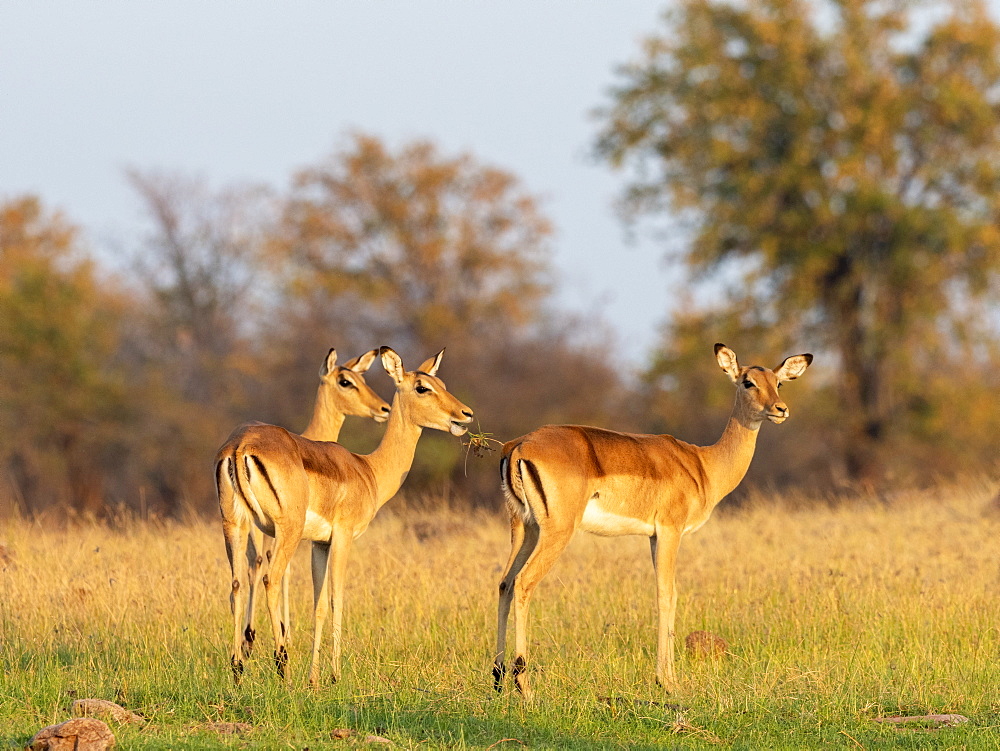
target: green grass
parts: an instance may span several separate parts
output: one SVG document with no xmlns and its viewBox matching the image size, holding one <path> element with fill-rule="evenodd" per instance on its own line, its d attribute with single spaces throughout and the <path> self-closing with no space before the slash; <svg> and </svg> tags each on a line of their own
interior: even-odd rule
<svg viewBox="0 0 1000 751">
<path fill-rule="evenodd" d="M 316 749 L 364 746 L 364 734 L 382 735 L 401 748 L 945 748 L 1000 748 L 1000 633 L 997 628 L 1000 521 L 982 512 L 995 489 L 982 482 L 904 495 L 889 504 L 859 502 L 830 509 L 793 510 L 763 500 L 747 510 L 723 512 L 683 543 L 680 557 L 678 635 L 702 628 L 725 637 L 731 653 L 721 660 L 695 660 L 678 651 L 681 689 L 668 697 L 653 682 L 655 651 L 654 591 L 646 540 L 579 536 L 538 590 L 532 608 L 530 667 L 537 699 L 531 704 L 490 690 L 496 587 L 508 544 L 502 520 L 442 513 L 385 513 L 356 544 L 347 596 L 344 680 L 317 692 L 306 687 L 311 593 L 305 548 L 293 563 L 292 687 L 287 688 L 274 677 L 269 630 L 260 617 L 258 646 L 240 686 L 232 686 L 228 664 L 228 570 L 219 525 L 211 523 L 57 527 L 47 522 L 8 521 L 0 529 L 11 563 L 0 564 L 0 747 L 23 747 L 39 728 L 68 719 L 73 698 L 109 698 L 149 718 L 145 725 L 113 727 L 121 749 L 267 748 Z M 932 730 L 896 728 L 874 722 L 878 716 L 956 713 L 969 717 L 967 725 Z M 218 721 L 250 723 L 250 732 L 224 736 L 207 728 Z M 351 728 L 361 737 L 334 741 L 336 728 Z"/>
</svg>

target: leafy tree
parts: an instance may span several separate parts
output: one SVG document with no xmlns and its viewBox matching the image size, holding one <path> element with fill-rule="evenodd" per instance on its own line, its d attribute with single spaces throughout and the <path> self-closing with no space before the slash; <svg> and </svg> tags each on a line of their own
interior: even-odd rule
<svg viewBox="0 0 1000 751">
<path fill-rule="evenodd" d="M 270 235 L 275 216 L 273 199 L 264 188 L 235 186 L 213 189 L 202 180 L 177 174 L 130 171 L 127 177 L 141 200 L 149 223 L 146 236 L 137 244 L 134 267 L 144 308 L 136 313 L 122 350 L 127 370 L 145 381 L 144 419 L 134 435 L 136 451 L 141 452 L 140 473 L 134 480 L 145 488 L 155 509 L 175 516 L 187 508 L 206 509 L 215 506 L 213 479 L 205 464 L 233 427 L 246 419 L 277 418 L 265 409 L 271 391 L 260 339 L 263 318 L 272 313 L 273 292 L 263 271 L 262 247 Z"/>
<path fill-rule="evenodd" d="M 536 199 L 525 192 L 511 173 L 478 164 L 470 156 L 444 157 L 430 141 L 413 142 L 394 153 L 376 137 L 355 135 L 349 147 L 332 155 L 324 164 L 298 172 L 286 206 L 282 233 L 275 247 L 290 264 L 290 283 L 299 300 L 314 300 L 318 292 L 322 307 L 333 307 L 342 327 L 384 336 L 405 347 L 426 349 L 457 337 L 477 337 L 501 327 L 524 325 L 538 315 L 541 299 L 549 289 L 542 275 L 550 226 L 540 213 Z"/>
<path fill-rule="evenodd" d="M 700 280 L 739 279 L 736 288 L 762 320 L 835 353 L 840 449 L 848 474 L 865 481 L 878 479 L 884 456 L 878 452 L 900 436 L 919 433 L 927 416 L 926 373 L 948 361 L 964 369 L 983 362 L 983 350 L 973 345 L 984 329 L 977 325 L 1000 259 L 1000 30 L 977 0 L 936 5 L 927 31 L 919 31 L 915 3 L 847 0 L 816 4 L 801 0 L 771 0 L 742 4 L 709 0 L 685 0 L 665 15 L 666 29 L 646 42 L 641 60 L 625 67 L 604 118 L 597 151 L 614 166 L 636 168 L 623 204 L 629 217 L 668 212 L 684 221 L 692 239 L 686 262 Z"/>
<path fill-rule="evenodd" d="M 107 280 L 99 278 L 91 262 L 81 255 L 77 230 L 58 214 L 46 212 L 37 198 L 23 197 L 0 203 L 0 357 L 0 461 L 11 484 L 0 492 L 11 493 L 25 511 L 54 503 L 68 505 L 85 514 L 103 510 L 107 470 L 123 425 L 129 421 L 130 410 L 125 381 L 112 365 L 119 341 L 119 325 L 128 299 Z"/>
<path fill-rule="evenodd" d="M 431 142 L 417 141 L 392 150 L 374 136 L 355 135 L 347 145 L 317 166 L 299 171 L 288 196 L 280 230 L 270 248 L 286 283 L 277 330 L 271 329 L 272 354 L 295 366 L 285 369 L 287 379 L 309 377 L 312 384 L 316 354 L 331 346 L 354 353 L 382 344 L 391 344 L 409 362 L 418 362 L 446 345 L 448 354 L 441 372 L 453 392 L 476 410 L 484 429 L 506 440 L 537 426 L 540 420 L 561 416 L 604 423 L 621 391 L 621 380 L 613 359 L 596 356 L 595 337 L 581 337 L 579 327 L 550 313 L 545 304 L 551 288 L 548 259 L 550 227 L 537 202 L 511 173 L 478 163 L 471 155 L 443 155 Z M 430 481 L 481 482 L 463 476 L 461 455 L 447 437 L 429 436 L 421 444 L 422 459 L 416 463 L 407 487 Z M 492 462 L 477 492 L 495 504 L 497 492 Z M 301 396 L 307 387 L 298 384 L 277 391 Z"/>
</svg>

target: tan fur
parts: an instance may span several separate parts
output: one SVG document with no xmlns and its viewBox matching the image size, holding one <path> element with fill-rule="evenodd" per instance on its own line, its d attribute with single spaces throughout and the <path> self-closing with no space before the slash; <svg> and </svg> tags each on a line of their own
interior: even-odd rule
<svg viewBox="0 0 1000 751">
<path fill-rule="evenodd" d="M 675 572 L 677 551 L 682 535 L 703 526 L 720 500 L 740 483 L 751 462 L 760 425 L 765 419 L 779 424 L 788 417 L 788 408 L 778 396 L 779 383 L 800 376 L 812 360 L 811 354 L 789 357 L 778 368 L 740 367 L 731 349 L 716 344 L 717 361 L 738 387 L 734 409 L 721 438 L 713 446 L 694 446 L 667 435 L 639 435 L 577 425 L 547 425 L 504 445 L 502 452 L 501 480 L 510 513 L 512 548 L 500 585 L 497 646 L 494 668 L 495 688 L 502 689 L 508 615 L 512 604 L 515 612 L 515 684 L 522 694 L 530 696 L 526 667 L 528 604 L 533 591 L 578 529 L 605 535 L 643 534 L 649 537 L 657 581 L 659 621 L 657 681 L 668 688 L 676 684 L 674 665 Z"/>
<path fill-rule="evenodd" d="M 265 577 L 264 584 L 275 641 L 275 657 L 280 675 L 286 676 L 285 624 L 280 617 L 278 605 L 279 585 L 289 558 L 301 539 L 311 540 L 315 622 L 310 681 L 315 686 L 319 681 L 318 657 L 324 623 L 333 607 L 333 680 L 339 679 L 344 585 L 351 542 L 365 531 L 380 507 L 396 494 L 411 466 L 416 445 L 423 428 L 436 428 L 461 436 L 472 419 L 472 411 L 450 394 L 435 374 L 444 351 L 423 363 L 418 371 L 406 372 L 397 354 L 387 347 L 381 349 L 381 359 L 397 388 L 385 434 L 378 448 L 369 455 L 355 455 L 336 443 L 313 441 L 275 426 L 256 424 L 239 428 L 218 453 L 218 473 L 224 532 L 233 573 L 234 636 L 231 660 L 238 679 L 243 657 L 248 651 L 240 626 L 244 603 L 243 586 L 247 579 L 244 547 L 251 523 L 276 538 L 270 572 L 279 572 L 279 582 Z M 235 471 L 235 485 L 230 492 L 222 480 L 230 472 Z"/>
<path fill-rule="evenodd" d="M 368 417 L 378 422 L 386 422 L 391 407 L 366 384 L 364 376 L 378 355 L 378 350 L 370 350 L 338 366 L 336 349 L 330 348 L 319 370 L 319 381 L 311 420 L 301 436 L 319 441 L 337 441 L 346 416 Z M 250 573 L 249 596 L 243 633 L 251 637 L 246 640 L 247 648 L 252 646 L 258 585 L 260 578 L 268 569 L 267 563 L 273 554 L 274 539 L 253 525 L 250 532 L 251 538 L 248 550 Z M 282 579 L 282 623 L 289 624 L 289 577 L 287 569 Z"/>
</svg>

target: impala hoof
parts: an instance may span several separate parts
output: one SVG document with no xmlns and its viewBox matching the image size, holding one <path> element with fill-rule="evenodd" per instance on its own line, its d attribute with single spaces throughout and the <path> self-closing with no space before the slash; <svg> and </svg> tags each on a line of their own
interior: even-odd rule
<svg viewBox="0 0 1000 751">
<path fill-rule="evenodd" d="M 492 671 L 494 686 L 494 690 L 498 693 L 502 693 L 503 689 L 503 682 L 505 677 L 506 671 L 505 665 L 501 662 L 499 662 L 494 664 Z"/>
<path fill-rule="evenodd" d="M 274 659 L 279 678 L 285 679 L 287 670 L 288 660 L 288 654 L 283 644 L 280 650 L 274 652 Z"/>
<path fill-rule="evenodd" d="M 233 675 L 234 681 L 237 685 L 239 684 L 244 671 L 243 662 L 235 657 L 231 657 L 231 668 Z"/>
</svg>

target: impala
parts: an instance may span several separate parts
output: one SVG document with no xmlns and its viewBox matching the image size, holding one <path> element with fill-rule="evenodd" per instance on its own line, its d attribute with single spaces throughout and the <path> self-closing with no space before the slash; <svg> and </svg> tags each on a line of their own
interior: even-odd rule
<svg viewBox="0 0 1000 751">
<path fill-rule="evenodd" d="M 333 641 L 332 680 L 340 678 L 341 633 L 347 560 L 352 542 L 365 531 L 380 508 L 397 493 L 412 464 L 415 449 L 423 428 L 434 428 L 463 436 L 473 416 L 472 411 L 447 391 L 444 383 L 436 376 L 444 351 L 424 362 L 417 371 L 405 371 L 398 355 L 389 347 L 380 349 L 382 363 L 397 387 L 385 433 L 374 453 L 358 456 L 335 443 L 313 441 L 276 426 L 256 424 L 239 428 L 219 452 L 216 475 L 222 509 L 224 533 L 232 571 L 232 596 L 234 624 L 231 664 L 237 681 L 242 671 L 242 656 L 247 653 L 241 615 L 246 607 L 248 572 L 245 549 L 253 525 L 276 539 L 269 573 L 262 579 L 275 640 L 275 660 L 279 675 L 286 678 L 288 657 L 285 642 L 286 626 L 279 613 L 279 588 L 289 557 L 301 539 L 311 540 L 314 599 L 314 637 L 309 681 L 314 687 L 319 681 L 319 651 L 325 622 L 333 608 Z"/>
<path fill-rule="evenodd" d="M 508 616 L 513 602 L 515 640 L 513 674 L 515 685 L 526 699 L 532 696 L 526 672 L 528 607 L 531 594 L 579 528 L 604 536 L 648 535 L 657 585 L 658 632 L 656 681 L 669 690 L 677 685 L 674 665 L 675 577 L 677 553 L 682 536 L 703 526 L 717 504 L 741 482 L 751 462 L 760 426 L 766 419 L 780 425 L 790 413 L 777 392 L 782 382 L 800 377 L 812 361 L 811 353 L 787 357 L 775 371 L 759 366 L 741 367 L 734 352 L 723 344 L 715 344 L 716 361 L 736 385 L 735 406 L 721 438 L 712 446 L 694 446 L 667 435 L 639 435 L 574 425 L 544 426 L 503 446 L 500 468 L 502 487 L 510 516 L 512 549 L 499 586 L 497 647 L 493 670 L 494 688 L 502 692 Z"/>
<path fill-rule="evenodd" d="M 338 367 L 336 350 L 331 348 L 324 359 L 319 372 L 320 379 L 311 419 L 302 436 L 316 441 L 337 441 L 346 416 L 370 417 L 377 422 L 386 422 L 390 407 L 366 384 L 363 374 L 367 372 L 378 354 L 378 350 L 370 350 Z M 254 525 L 247 551 L 250 579 L 247 610 L 244 627 L 246 650 L 251 650 L 255 637 L 254 621 L 258 575 L 263 573 L 263 562 L 271 559 L 273 552 L 273 538 L 266 536 Z M 288 569 L 282 580 L 282 620 L 289 623 Z"/>
</svg>

